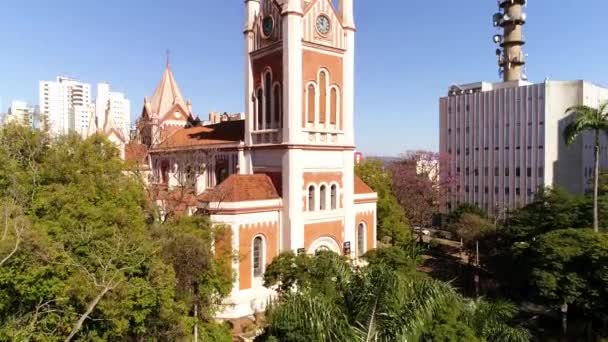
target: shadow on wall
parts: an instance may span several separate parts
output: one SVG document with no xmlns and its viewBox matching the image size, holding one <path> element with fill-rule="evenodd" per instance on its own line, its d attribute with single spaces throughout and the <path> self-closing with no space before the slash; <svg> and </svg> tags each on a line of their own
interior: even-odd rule
<svg viewBox="0 0 608 342">
<path fill-rule="evenodd" d="M 584 139 L 589 133 L 579 136 L 570 146 L 566 145 L 563 135 L 566 127 L 573 119 L 574 115 L 568 115 L 558 121 L 558 135 L 557 158 L 553 165 L 554 185 L 558 185 L 562 188 L 572 193 L 583 194 L 585 190 L 585 181 L 583 170 L 584 154 L 588 152 L 584 147 Z M 544 148 L 551 148 L 549 145 Z"/>
</svg>

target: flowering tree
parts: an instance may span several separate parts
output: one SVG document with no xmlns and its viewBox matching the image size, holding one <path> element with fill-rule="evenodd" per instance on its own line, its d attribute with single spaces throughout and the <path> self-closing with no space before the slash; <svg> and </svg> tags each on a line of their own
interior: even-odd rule
<svg viewBox="0 0 608 342">
<path fill-rule="evenodd" d="M 435 214 L 439 213 L 448 200 L 452 189 L 456 185 L 457 179 L 450 171 L 450 158 L 435 152 L 423 151 L 406 152 L 399 160 L 392 163 L 389 168 L 393 177 L 393 191 L 400 203 L 404 207 L 412 225 L 422 227 L 431 226 Z"/>
</svg>

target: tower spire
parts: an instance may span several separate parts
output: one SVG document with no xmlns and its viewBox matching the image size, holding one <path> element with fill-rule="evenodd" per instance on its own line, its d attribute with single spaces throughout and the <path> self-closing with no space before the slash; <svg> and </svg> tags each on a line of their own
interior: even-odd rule
<svg viewBox="0 0 608 342">
<path fill-rule="evenodd" d="M 170 51 L 168 48 L 166 51 L 166 68 L 169 68 L 170 66 Z"/>
<path fill-rule="evenodd" d="M 494 36 L 493 41 L 500 46 L 496 51 L 499 67 L 499 71 L 502 75 L 505 82 L 509 81 L 526 80 L 527 78 L 524 72 L 525 58 L 523 47 L 525 43 L 523 35 L 523 27 L 526 22 L 526 14 L 524 10 L 527 0 L 498 0 L 499 12 L 495 14 L 493 18 L 494 26 L 502 28 L 502 34 L 498 34 Z"/>
</svg>

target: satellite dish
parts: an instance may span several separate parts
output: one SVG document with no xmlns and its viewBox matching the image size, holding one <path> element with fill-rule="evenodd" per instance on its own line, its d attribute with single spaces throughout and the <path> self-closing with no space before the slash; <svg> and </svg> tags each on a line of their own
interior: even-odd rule
<svg viewBox="0 0 608 342">
<path fill-rule="evenodd" d="M 494 43 L 498 44 L 503 42 L 503 36 L 499 34 L 496 35 L 494 35 L 493 38 Z"/>
<path fill-rule="evenodd" d="M 503 17 L 503 14 L 501 13 L 495 13 L 493 16 L 493 20 L 494 26 L 499 26 L 500 23 Z"/>
<path fill-rule="evenodd" d="M 522 21 L 526 21 L 527 17 L 527 13 L 522 13 L 521 16 Z"/>
<path fill-rule="evenodd" d="M 502 50 L 500 49 L 496 49 L 496 51 L 495 51 L 497 56 L 501 55 L 502 54 Z"/>
<path fill-rule="evenodd" d="M 506 12 L 502 18 L 503 20 L 507 21 L 511 20 L 511 18 Z"/>
</svg>

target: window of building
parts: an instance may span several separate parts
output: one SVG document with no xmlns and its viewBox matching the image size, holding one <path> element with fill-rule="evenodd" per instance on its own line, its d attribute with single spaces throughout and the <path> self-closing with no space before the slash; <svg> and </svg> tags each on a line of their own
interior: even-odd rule
<svg viewBox="0 0 608 342">
<path fill-rule="evenodd" d="M 326 208 L 326 187 L 325 185 L 321 185 L 320 190 L 320 210 L 325 210 Z"/>
<path fill-rule="evenodd" d="M 357 252 L 358 256 L 362 256 L 365 253 L 366 249 L 366 233 L 365 224 L 363 223 L 359 223 L 357 230 Z"/>
<path fill-rule="evenodd" d="M 521 173 L 520 167 L 516 167 L 516 177 L 520 177 L 520 173 Z"/>
<path fill-rule="evenodd" d="M 475 168 L 474 171 L 474 175 L 477 176 L 479 175 L 479 171 L 478 168 Z"/>
<path fill-rule="evenodd" d="M 325 71 L 321 71 L 319 75 L 319 89 L 320 93 L 319 100 L 319 123 L 325 124 L 327 112 L 326 113 L 327 101 L 327 75 Z"/>
<path fill-rule="evenodd" d="M 310 211 L 314 211 L 315 209 L 315 189 L 314 185 L 310 185 L 308 189 L 308 210 Z"/>
<path fill-rule="evenodd" d="M 258 91 L 256 100 L 257 102 L 257 109 L 256 113 L 257 117 L 257 125 L 256 129 L 261 131 L 263 124 L 263 110 L 264 108 L 263 103 L 264 99 L 263 90 L 260 88 Z"/>
<path fill-rule="evenodd" d="M 272 84 L 272 80 L 270 72 L 265 73 L 265 82 L 264 86 L 265 98 L 265 112 L 264 114 L 265 118 L 266 128 L 269 128 L 271 123 L 272 118 L 271 117 L 272 99 L 271 95 L 272 93 L 271 88 Z"/>
<path fill-rule="evenodd" d="M 282 103 L 281 99 L 282 99 L 280 86 L 277 84 L 274 88 L 274 93 L 273 97 L 274 105 L 274 121 L 276 124 L 277 129 L 282 127 Z"/>
<path fill-rule="evenodd" d="M 505 195 L 509 195 L 510 191 L 509 187 L 505 187 Z"/>
<path fill-rule="evenodd" d="M 510 170 L 507 166 L 505 169 L 505 176 L 508 177 L 510 176 Z"/>
<path fill-rule="evenodd" d="M 538 170 L 538 177 L 541 178 L 544 176 L 544 169 L 543 167 L 539 167 Z"/>
<path fill-rule="evenodd" d="M 335 125 L 337 122 L 338 102 L 338 89 L 336 88 L 332 88 L 330 92 L 330 124 Z"/>
<path fill-rule="evenodd" d="M 467 166 L 465 169 L 465 175 L 468 176 L 469 174 L 469 169 Z"/>
<path fill-rule="evenodd" d="M 465 192 L 468 193 L 469 193 L 469 186 L 467 186 L 469 185 L 465 186 Z"/>
<path fill-rule="evenodd" d="M 331 186 L 331 209 L 334 210 L 337 208 L 337 187 L 335 184 Z"/>
<path fill-rule="evenodd" d="M 489 187 L 487 186 L 485 186 L 484 191 L 485 194 L 488 194 L 489 192 Z"/>
<path fill-rule="evenodd" d="M 263 244 L 264 244 L 262 237 L 258 236 L 253 240 L 253 269 L 254 277 L 257 278 L 262 277 L 264 270 L 263 271 L 264 266 L 263 253 L 264 248 Z"/>
<path fill-rule="evenodd" d="M 474 191 L 475 189 L 475 193 L 478 193 L 479 191 L 479 186 L 475 186 Z"/>
<path fill-rule="evenodd" d="M 520 196 L 521 192 L 519 187 L 518 187 L 514 190 L 516 190 L 515 192 L 516 196 Z"/>
<path fill-rule="evenodd" d="M 316 92 L 315 87 L 312 83 L 308 86 L 307 95 L 307 122 L 310 123 L 314 123 L 315 121 L 316 103 Z"/>
<path fill-rule="evenodd" d="M 484 169 L 484 176 L 485 176 L 487 177 L 489 173 L 489 168 L 486 166 Z"/>
<path fill-rule="evenodd" d="M 499 168 L 497 167 L 495 167 L 494 173 L 496 178 L 497 177 L 499 176 Z"/>
<path fill-rule="evenodd" d="M 499 192 L 499 188 L 497 187 L 494 188 L 494 192 L 497 196 Z"/>
</svg>

